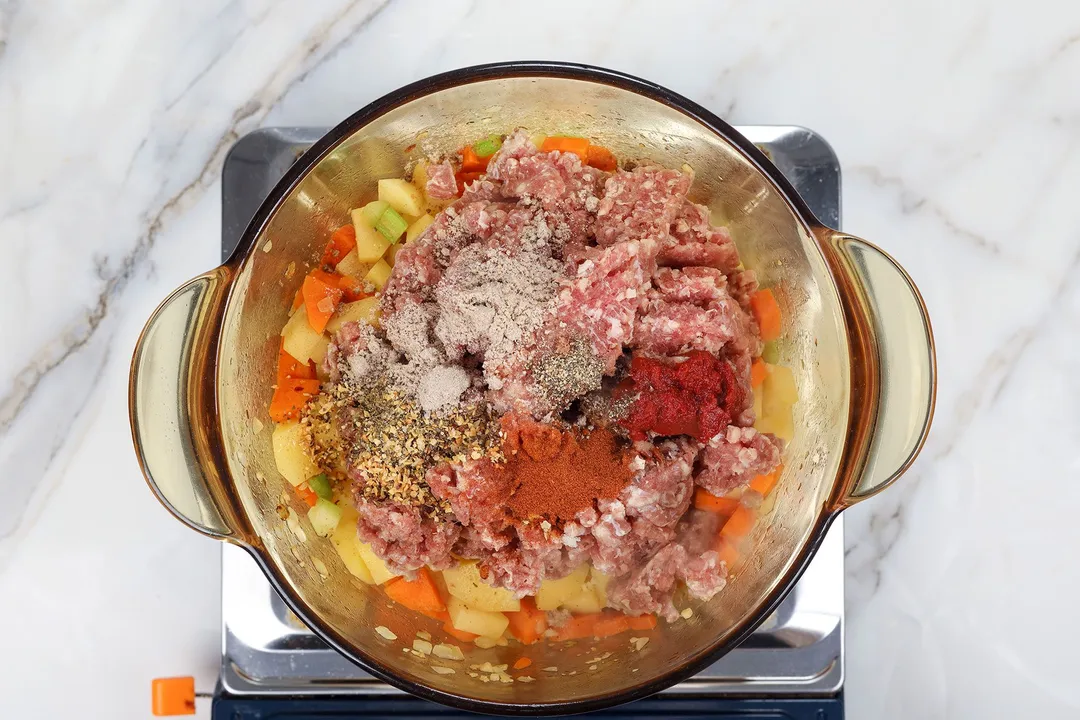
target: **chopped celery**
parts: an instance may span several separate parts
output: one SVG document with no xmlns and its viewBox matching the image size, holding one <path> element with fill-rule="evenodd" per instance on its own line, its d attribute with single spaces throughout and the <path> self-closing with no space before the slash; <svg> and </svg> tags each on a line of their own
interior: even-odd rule
<svg viewBox="0 0 1080 720">
<path fill-rule="evenodd" d="M 379 217 L 375 224 L 375 229 L 383 235 L 386 239 L 392 243 L 397 241 L 400 236 L 407 230 L 408 224 L 400 214 L 391 207 L 387 207 Z"/>
<path fill-rule="evenodd" d="M 320 474 L 308 479 L 308 483 L 310 488 L 317 496 L 326 500 L 332 500 L 333 495 L 331 485 L 329 480 L 325 474 Z"/>
<path fill-rule="evenodd" d="M 318 498 L 315 505 L 308 512 L 308 518 L 316 534 L 325 537 L 329 536 L 337 526 L 343 513 L 343 509 L 329 501 L 322 498 Z"/>
<path fill-rule="evenodd" d="M 779 361 L 779 351 L 776 341 L 771 341 L 766 343 L 765 342 L 761 357 L 764 362 L 771 364 L 777 364 Z"/>
<path fill-rule="evenodd" d="M 487 157 L 492 155 L 499 150 L 502 144 L 502 140 L 496 136 L 492 136 L 473 145 L 473 149 L 477 156 L 481 158 Z"/>
<path fill-rule="evenodd" d="M 380 200 L 375 200 L 365 205 L 360 211 L 370 227 L 375 227 L 378 220 L 389 206 L 388 202 Z"/>
</svg>

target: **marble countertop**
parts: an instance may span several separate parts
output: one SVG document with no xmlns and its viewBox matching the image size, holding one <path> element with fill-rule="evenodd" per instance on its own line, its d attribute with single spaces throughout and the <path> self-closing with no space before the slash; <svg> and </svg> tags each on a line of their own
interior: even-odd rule
<svg viewBox="0 0 1080 720">
<path fill-rule="evenodd" d="M 144 486 L 131 449 L 125 389 L 131 350 L 145 318 L 170 289 L 217 263 L 221 167 L 230 144 L 249 130 L 268 125 L 331 125 L 382 93 L 437 71 L 500 59 L 560 59 L 598 64 L 647 78 L 693 98 L 736 124 L 800 124 L 830 140 L 844 166 L 844 229 L 876 241 L 907 267 L 924 292 L 937 332 L 941 384 L 934 430 L 917 465 L 895 488 L 847 513 L 848 716 L 852 718 L 1077 717 L 1080 568 L 1064 548 L 1080 544 L 1080 410 L 1080 205 L 1075 196 L 1080 184 L 1080 4 L 1048 0 L 745 2 L 510 3 L 326 0 L 301 3 L 223 0 L 189 2 L 0 0 L 0 236 L 8 261 L 0 265 L 0 491 L 0 606 L 5 669 L 0 675 L 0 716 L 148 718 L 150 678 L 194 673 L 201 690 L 212 690 L 219 657 L 219 549 L 171 519 Z"/>
</svg>

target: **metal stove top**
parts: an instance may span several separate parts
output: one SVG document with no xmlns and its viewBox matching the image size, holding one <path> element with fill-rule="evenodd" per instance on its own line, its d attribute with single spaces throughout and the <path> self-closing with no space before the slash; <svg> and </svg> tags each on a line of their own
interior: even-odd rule
<svg viewBox="0 0 1080 720">
<path fill-rule="evenodd" d="M 745 643 L 696 676 L 661 693 L 660 697 L 795 697 L 836 696 L 842 688 L 844 676 L 844 630 L 843 521 L 838 519 L 795 589 L 770 618 Z M 223 652 L 219 692 L 240 697 L 293 696 L 393 695 L 401 692 L 377 680 L 324 644 L 294 617 L 245 551 L 224 544 L 222 563 L 222 608 Z M 222 189 L 223 220 L 221 257 L 228 258 L 258 206 L 287 169 L 326 130 L 313 128 L 267 128 L 240 138 L 224 162 Z M 840 170 L 836 156 L 821 136 L 800 127 L 750 126 L 737 129 L 767 152 L 823 222 L 837 228 L 840 222 Z"/>
</svg>

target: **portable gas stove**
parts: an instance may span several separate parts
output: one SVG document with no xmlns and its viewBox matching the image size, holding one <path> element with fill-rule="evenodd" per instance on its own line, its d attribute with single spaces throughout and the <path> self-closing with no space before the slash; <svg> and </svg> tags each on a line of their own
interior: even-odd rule
<svg viewBox="0 0 1080 720">
<path fill-rule="evenodd" d="M 212 711 L 213 720 L 236 720 L 407 716 L 456 717 L 470 714 L 417 699 L 374 678 L 330 648 L 298 622 L 244 550 L 224 544 L 222 563 L 222 665 Z M 844 625 L 843 522 L 838 518 L 795 590 L 746 642 L 701 673 L 649 699 L 593 714 L 614 717 L 739 717 L 835 720 L 843 717 Z M 259 205 L 288 168 L 325 130 L 313 128 L 266 128 L 246 135 L 235 144 L 224 163 L 222 189 L 222 258 L 229 257 Z M 820 136 L 804 128 L 751 126 L 737 129 L 767 153 L 825 225 L 840 227 L 840 171 L 836 155 Z"/>
</svg>

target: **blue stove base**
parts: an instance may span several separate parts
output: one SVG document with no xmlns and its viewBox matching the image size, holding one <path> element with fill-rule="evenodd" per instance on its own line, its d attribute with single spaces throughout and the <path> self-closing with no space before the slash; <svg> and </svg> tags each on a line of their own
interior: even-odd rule
<svg viewBox="0 0 1080 720">
<path fill-rule="evenodd" d="M 392 718 L 399 720 L 418 718 L 441 720 L 451 718 L 480 718 L 485 717 L 410 697 L 242 697 L 220 694 L 214 697 L 211 720 L 343 720 L 349 718 Z M 689 720 L 699 718 L 752 718 L 756 720 L 843 720 L 843 699 L 842 694 L 826 698 L 680 698 L 670 697 L 645 699 L 607 710 L 580 716 L 626 720 L 663 718 L 667 720 Z"/>
</svg>

